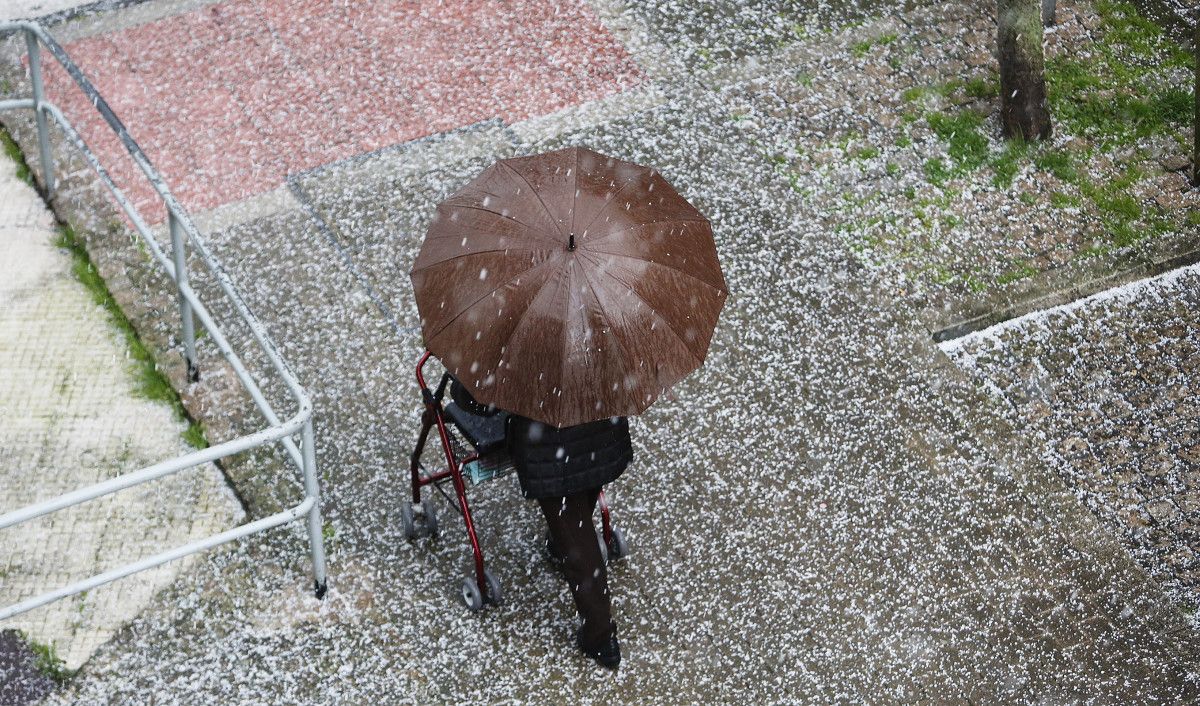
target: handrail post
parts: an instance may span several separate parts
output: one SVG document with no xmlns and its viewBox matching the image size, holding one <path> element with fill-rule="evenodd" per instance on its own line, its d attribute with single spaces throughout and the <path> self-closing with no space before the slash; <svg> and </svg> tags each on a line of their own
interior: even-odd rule
<svg viewBox="0 0 1200 706">
<path fill-rule="evenodd" d="M 42 75 L 40 55 L 40 48 L 37 37 L 31 31 L 25 31 L 25 36 L 30 65 L 30 71 L 40 155 L 44 183 L 47 197 L 53 196 L 54 188 L 54 171 L 50 146 L 48 127 L 44 107 L 44 89 Z"/>
<path fill-rule="evenodd" d="M 323 598 L 327 589 L 326 561 L 323 539 L 323 529 L 320 511 L 318 484 L 315 459 L 315 447 L 312 418 L 310 415 L 302 427 L 302 450 L 304 483 L 306 496 L 312 498 L 314 502 L 308 513 L 307 522 L 314 577 L 314 589 L 317 599 Z"/>
<path fill-rule="evenodd" d="M 188 273 L 186 263 L 186 254 L 181 224 L 173 211 L 168 208 L 168 216 L 175 275 L 176 291 L 180 313 L 182 334 L 187 371 L 187 378 L 191 383 L 199 380 L 199 372 L 196 362 L 194 319 L 191 304 L 183 293 L 183 289 L 188 283 Z"/>
</svg>

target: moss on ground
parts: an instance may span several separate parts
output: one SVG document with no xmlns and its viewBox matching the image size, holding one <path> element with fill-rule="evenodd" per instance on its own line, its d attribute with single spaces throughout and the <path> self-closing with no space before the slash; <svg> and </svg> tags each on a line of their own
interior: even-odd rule
<svg viewBox="0 0 1200 706">
<path fill-rule="evenodd" d="M 1058 130 L 1094 141 L 1100 150 L 1128 145 L 1148 136 L 1169 133 L 1190 125 L 1194 109 L 1192 92 L 1163 79 L 1172 71 L 1191 71 L 1195 65 L 1191 54 L 1170 40 L 1158 26 L 1139 15 L 1136 8 L 1129 3 L 1100 0 L 1095 6 L 1101 17 L 1101 37 L 1087 58 L 1064 55 L 1047 61 L 1046 74 L 1050 104 Z"/>
<path fill-rule="evenodd" d="M 72 257 L 72 273 L 88 292 L 92 300 L 107 313 L 111 322 L 121 334 L 126 344 L 135 381 L 135 391 L 140 397 L 170 405 L 179 420 L 188 422 L 189 426 L 182 434 L 183 440 L 195 448 L 204 448 L 208 446 L 201 426 L 189 417 L 176 390 L 158 367 L 153 355 L 144 343 L 119 305 L 113 297 L 103 278 L 92 262 L 82 241 L 69 225 L 61 225 L 55 245 L 64 250 Z"/>
<path fill-rule="evenodd" d="M 16 163 L 16 176 L 30 186 L 35 186 L 31 170 L 24 156 L 23 152 L 7 130 L 2 126 L 0 126 L 0 143 L 6 156 L 11 159 Z"/>
<path fill-rule="evenodd" d="M 87 291 L 94 302 L 106 311 L 111 321 L 125 340 L 135 379 L 135 391 L 140 397 L 170 405 L 179 420 L 188 422 L 188 427 L 181 435 L 185 442 L 197 449 L 205 448 L 209 445 L 201 425 L 188 415 L 177 392 L 163 373 L 159 370 L 153 355 L 145 345 L 112 295 L 103 278 L 95 267 L 82 241 L 69 225 L 60 225 L 55 245 L 68 253 L 72 260 L 72 273 Z M 0 142 L 6 155 L 17 164 L 17 176 L 30 185 L 34 185 L 32 174 L 22 150 L 4 127 L 0 126 Z M 199 333 L 205 333 L 202 327 Z"/>
<path fill-rule="evenodd" d="M 1070 193 L 1051 193 L 1047 198 L 1055 208 L 1083 208 L 1098 215 L 1108 241 L 1089 248 L 1082 256 L 1089 257 L 1171 231 L 1178 223 L 1157 205 L 1131 196 L 1132 187 L 1147 176 L 1136 165 L 1146 157 L 1134 148 L 1140 141 L 1154 137 L 1179 139 L 1193 121 L 1193 94 L 1170 79 L 1173 72 L 1191 72 L 1195 64 L 1191 54 L 1172 42 L 1156 24 L 1141 17 L 1132 4 L 1102 0 L 1095 6 L 1101 18 L 1099 38 L 1088 55 L 1066 54 L 1047 61 L 1046 77 L 1055 131 L 1084 139 L 1083 148 L 1074 151 L 1052 145 L 999 141 L 985 119 L 969 105 L 949 111 L 921 110 L 927 96 L 952 96 L 958 91 L 975 100 L 995 100 L 999 90 L 995 73 L 940 85 L 909 88 L 903 95 L 945 147 L 947 157 L 926 159 L 922 168 L 929 184 L 942 189 L 954 178 L 968 177 L 981 168 L 990 170 L 992 183 L 999 189 L 1010 189 L 1018 175 L 1028 170 L 1034 183 L 1044 181 L 1043 173 L 1069 186 Z M 1118 149 L 1132 150 L 1124 162 L 1098 182 L 1086 167 L 1098 156 Z M 995 277 L 996 284 L 1007 284 L 1037 274 L 1031 266 L 1024 263 Z M 1028 205 L 1037 205 L 1033 193 L 1014 194 Z M 896 147 L 907 148 L 913 142 L 906 134 L 896 141 Z M 1200 218 L 1190 213 L 1185 220 L 1193 226 Z"/>
<path fill-rule="evenodd" d="M 34 657 L 34 669 L 40 674 L 56 683 L 62 685 L 76 673 L 66 668 L 65 663 L 58 655 L 53 644 L 40 643 L 29 638 L 27 634 L 20 632 L 20 637 L 27 645 Z"/>
</svg>

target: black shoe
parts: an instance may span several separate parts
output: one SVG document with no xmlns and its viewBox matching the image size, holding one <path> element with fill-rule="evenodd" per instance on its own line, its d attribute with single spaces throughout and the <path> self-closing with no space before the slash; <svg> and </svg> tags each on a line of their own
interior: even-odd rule
<svg viewBox="0 0 1200 706">
<path fill-rule="evenodd" d="M 615 634 L 610 635 L 606 642 L 597 647 L 589 647 L 584 644 L 581 631 L 577 636 L 577 646 L 587 656 L 595 660 L 601 665 L 611 670 L 617 670 L 621 660 L 620 646 Z"/>
</svg>

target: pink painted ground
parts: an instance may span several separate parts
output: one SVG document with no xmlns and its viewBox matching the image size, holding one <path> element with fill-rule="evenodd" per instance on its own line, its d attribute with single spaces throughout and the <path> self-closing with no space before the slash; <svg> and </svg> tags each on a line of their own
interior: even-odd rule
<svg viewBox="0 0 1200 706">
<path fill-rule="evenodd" d="M 582 0 L 446 0 L 436 3 L 413 0 L 229 0 L 187 13 L 66 46 L 68 52 L 94 82 L 187 208 L 199 211 L 269 190 L 284 182 L 286 175 L 404 141 L 497 117 L 510 123 L 615 93 L 636 83 L 641 75 L 633 61 Z M 48 93 L 76 125 L 152 223 L 165 217 L 117 141 L 61 70 L 50 71 Z"/>
</svg>

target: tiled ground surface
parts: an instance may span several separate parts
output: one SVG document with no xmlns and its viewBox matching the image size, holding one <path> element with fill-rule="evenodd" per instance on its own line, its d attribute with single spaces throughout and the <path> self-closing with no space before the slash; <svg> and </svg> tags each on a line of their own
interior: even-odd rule
<svg viewBox="0 0 1200 706">
<path fill-rule="evenodd" d="M 955 360 L 1004 403 L 1014 421 L 1032 431 L 1041 456 L 1068 480 L 1075 492 L 1125 543 L 1147 572 L 1164 582 L 1178 602 L 1192 615 L 1200 608 L 1200 342 L 1200 271 L 1193 267 L 1061 310 L 1018 320 L 947 345 Z"/>
<path fill-rule="evenodd" d="M 179 436 L 184 427 L 169 407 L 136 397 L 124 340 L 71 272 L 71 257 L 53 246 L 54 220 L 34 190 L 16 178 L 14 162 L 0 157 L 0 430 L 0 512 L 7 512 L 190 451 Z M 0 603 L 5 606 L 131 561 L 230 527 L 241 511 L 217 469 L 206 466 L 0 531 Z M 129 579 L 57 602 L 5 621 L 4 627 L 22 629 L 37 642 L 53 645 L 70 668 L 75 669 L 191 562 L 182 561 L 139 574 Z"/>
<path fill-rule="evenodd" d="M 201 210 L 273 189 L 289 174 L 434 133 L 497 118 L 510 123 L 608 95 L 638 83 L 640 71 L 588 6 L 581 2 L 462 0 L 433 4 L 406 2 L 351 2 L 347 0 L 226 0 L 120 31 L 67 44 L 66 49 L 110 103 L 187 208 Z M 85 136 L 141 206 L 151 206 L 150 190 L 133 177 L 135 167 L 61 70 L 53 70 L 48 94 L 71 116 L 79 116 Z M 148 208 L 154 222 L 164 217 L 157 208 Z"/>
</svg>

